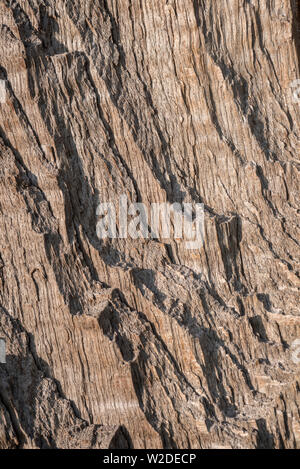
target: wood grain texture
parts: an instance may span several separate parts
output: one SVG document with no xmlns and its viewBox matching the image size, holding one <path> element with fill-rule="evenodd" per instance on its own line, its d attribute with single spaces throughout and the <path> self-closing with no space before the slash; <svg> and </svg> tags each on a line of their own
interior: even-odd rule
<svg viewBox="0 0 300 469">
<path fill-rule="evenodd" d="M 300 336 L 299 303 L 300 232 L 299 181 L 299 103 L 295 101 L 291 84 L 299 78 L 299 13 L 297 1 L 281 0 L 44 0 L 0 0 L 0 78 L 2 84 L 0 112 L 0 334 L 6 341 L 6 364 L 0 364 L 0 448 L 46 448 L 300 448 L 299 364 L 292 359 L 292 345 Z M 116 200 L 124 193 L 134 202 L 204 203 L 205 207 L 205 243 L 200 251 L 187 251 L 182 241 L 115 239 L 100 241 L 96 234 L 96 209 L 99 202 Z"/>
</svg>

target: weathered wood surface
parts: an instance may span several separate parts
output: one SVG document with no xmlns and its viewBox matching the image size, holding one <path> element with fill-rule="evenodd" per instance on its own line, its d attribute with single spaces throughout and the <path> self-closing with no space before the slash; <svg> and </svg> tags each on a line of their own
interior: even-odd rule
<svg viewBox="0 0 300 469">
<path fill-rule="evenodd" d="M 5 448 L 87 447 L 184 448 L 292 448 L 300 446 L 299 400 L 299 364 L 291 350 L 300 335 L 299 304 L 299 100 L 291 84 L 300 78 L 297 43 L 299 39 L 298 1 L 278 0 L 0 0 L 0 74 L 1 86 L 0 121 L 0 336 L 6 340 L 6 364 L 0 364 L 0 447 Z M 96 235 L 96 209 L 98 202 L 117 199 L 122 193 L 139 202 L 204 202 L 206 241 L 201 251 L 186 251 L 178 241 L 99 240 Z"/>
</svg>

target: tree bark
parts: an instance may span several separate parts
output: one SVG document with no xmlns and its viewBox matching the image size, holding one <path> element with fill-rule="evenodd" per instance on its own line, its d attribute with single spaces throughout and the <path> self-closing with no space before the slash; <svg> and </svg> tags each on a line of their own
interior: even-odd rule
<svg viewBox="0 0 300 469">
<path fill-rule="evenodd" d="M 300 214 L 299 201 L 299 149 L 300 85 L 299 56 L 299 2 L 284 0 L 94 0 L 1 0 L 0 9 L 0 336 L 6 343 L 6 360 L 0 364 L 0 448 L 300 448 L 299 399 L 300 328 L 299 311 Z M 201 249 L 187 250 L 185 240 L 154 238 L 99 239 L 97 235 L 97 206 L 106 201 L 117 205 L 121 195 L 150 209 L 151 203 L 204 204 L 205 239 Z"/>
</svg>

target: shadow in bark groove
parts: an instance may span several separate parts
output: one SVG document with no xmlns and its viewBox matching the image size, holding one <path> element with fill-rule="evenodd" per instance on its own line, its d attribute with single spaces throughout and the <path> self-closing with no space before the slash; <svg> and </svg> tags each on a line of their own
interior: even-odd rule
<svg viewBox="0 0 300 469">
<path fill-rule="evenodd" d="M 123 359 L 130 365 L 132 379 L 139 405 L 151 426 L 159 433 L 165 448 L 176 448 L 176 431 L 169 419 L 166 417 L 170 405 L 174 412 L 179 412 L 177 399 L 181 399 L 176 392 L 170 395 L 168 384 L 171 380 L 186 401 L 186 410 L 182 415 L 183 419 L 190 417 L 191 423 L 196 418 L 189 406 L 190 399 L 194 399 L 202 404 L 206 416 L 205 423 L 209 429 L 215 416 L 214 411 L 204 393 L 199 394 L 188 381 L 184 374 L 180 370 L 176 360 L 171 353 L 151 322 L 146 317 L 143 313 L 130 310 L 121 292 L 116 289 L 112 295 L 111 302 L 101 313 L 98 318 L 99 325 L 103 332 L 109 339 L 117 344 Z M 159 378 L 159 386 L 153 387 L 153 369 Z M 182 426 L 180 431 L 185 432 Z"/>
<path fill-rule="evenodd" d="M 19 355 L 14 355 L 8 354 L 6 358 L 6 364 L 0 366 L 0 396 L 9 412 L 12 417 L 14 428 L 17 434 L 20 448 L 25 442 L 26 438 L 32 439 L 39 448 L 43 449 L 56 447 L 55 438 L 55 434 L 49 430 L 48 436 L 37 433 L 35 428 L 36 406 L 41 404 L 36 399 L 38 392 L 41 392 L 40 385 L 45 378 L 49 378 L 55 386 L 59 397 L 63 399 L 67 400 L 62 391 L 60 384 L 51 374 L 49 365 L 42 359 L 37 354 L 33 335 L 26 330 L 18 319 L 13 318 L 2 305 L 0 308 L 0 320 L 3 315 L 5 320 L 0 321 L 1 328 L 8 321 L 12 327 L 14 335 L 20 335 L 26 338 L 25 351 L 20 344 L 20 351 Z M 75 416 L 81 419 L 79 411 L 74 402 L 68 400 Z"/>
<path fill-rule="evenodd" d="M 154 271 L 147 271 L 135 269 L 133 276 L 136 286 L 145 297 L 145 290 L 149 289 L 153 294 L 152 302 L 165 314 L 169 315 L 176 320 L 181 327 L 183 327 L 200 346 L 204 357 L 204 363 L 199 358 L 196 350 L 195 355 L 206 379 L 212 400 L 226 416 L 234 416 L 237 410 L 235 405 L 228 400 L 227 393 L 222 382 L 222 364 L 219 358 L 218 349 L 223 348 L 225 354 L 229 356 L 233 363 L 242 374 L 246 384 L 250 390 L 255 391 L 250 376 L 246 368 L 240 361 L 236 355 L 230 350 L 214 329 L 209 329 L 201 324 L 196 317 L 192 313 L 189 305 L 177 301 L 175 309 L 173 307 L 169 308 L 164 302 L 167 298 L 165 294 L 159 291 L 157 287 L 156 275 Z M 210 317 L 211 313 L 204 293 L 200 293 L 199 298 L 202 304 L 206 316 Z"/>
<path fill-rule="evenodd" d="M 266 420 L 262 418 L 262 419 L 257 420 L 258 433 L 257 436 L 257 449 L 273 449 L 275 448 L 274 437 L 272 434 L 270 434 L 267 428 Z"/>
<path fill-rule="evenodd" d="M 33 335 L 26 330 L 18 319 L 13 318 L 6 309 L 0 306 L 0 326 L 1 336 L 5 337 L 7 341 L 12 341 L 16 350 L 17 354 L 7 354 L 6 363 L 0 365 L 0 401 L 10 417 L 13 429 L 18 441 L 18 447 L 22 448 L 28 442 L 41 449 L 50 449 L 61 448 L 69 444 L 62 435 L 66 435 L 69 440 L 74 438 L 75 445 L 81 441 L 76 439 L 80 433 L 90 429 L 90 448 L 97 447 L 103 430 L 103 437 L 110 436 L 109 449 L 123 449 L 134 448 L 130 435 L 124 426 L 106 427 L 86 421 L 81 416 L 79 411 L 74 402 L 66 398 L 58 381 L 53 377 L 49 365 L 37 353 Z M 83 444 L 86 444 L 85 437 L 89 435 L 85 433 L 83 437 Z"/>
<path fill-rule="evenodd" d="M 127 429 L 123 426 L 121 426 L 117 431 L 110 444 L 108 449 L 132 449 L 134 448 L 132 440 L 130 435 Z"/>
</svg>

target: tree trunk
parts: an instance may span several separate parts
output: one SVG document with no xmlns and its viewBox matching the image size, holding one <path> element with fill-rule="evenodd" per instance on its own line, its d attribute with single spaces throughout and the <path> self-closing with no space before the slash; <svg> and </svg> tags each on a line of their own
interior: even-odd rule
<svg viewBox="0 0 300 469">
<path fill-rule="evenodd" d="M 0 332 L 2 356 L 0 360 L 0 448 L 300 448 L 299 406 L 300 323 L 299 316 L 300 259 L 299 156 L 300 81 L 299 60 L 299 6 L 297 0 L 150 0 L 3 0 L 0 4 L 0 218 Z M 99 236 L 103 203 L 119 208 L 120 196 L 130 204 L 143 204 L 149 216 L 154 203 L 170 208 L 171 232 L 164 237 L 164 218 L 155 237 L 150 234 L 150 218 L 134 238 L 131 234 L 135 224 L 129 212 L 126 221 L 134 224 L 122 238 L 117 208 L 115 238 Z M 174 235 L 175 215 L 187 204 L 204 210 L 204 241 L 191 248 L 188 235 Z"/>
</svg>

